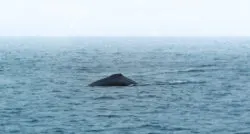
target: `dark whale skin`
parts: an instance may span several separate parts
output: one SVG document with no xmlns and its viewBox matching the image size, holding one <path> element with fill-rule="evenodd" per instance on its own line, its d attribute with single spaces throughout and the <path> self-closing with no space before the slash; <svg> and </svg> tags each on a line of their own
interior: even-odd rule
<svg viewBox="0 0 250 134">
<path fill-rule="evenodd" d="M 88 85 L 91 86 L 107 86 L 105 87 L 110 86 L 125 86 L 134 85 L 138 84 L 134 81 L 126 77 L 119 73 L 120 74 L 114 74 L 105 78 L 98 80 Z"/>
</svg>

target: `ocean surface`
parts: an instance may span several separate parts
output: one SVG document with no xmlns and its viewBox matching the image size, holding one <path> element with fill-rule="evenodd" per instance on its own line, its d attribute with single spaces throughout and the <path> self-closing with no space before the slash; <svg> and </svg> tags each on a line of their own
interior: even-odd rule
<svg viewBox="0 0 250 134">
<path fill-rule="evenodd" d="M 191 134 L 195 133 L 206 134 L 250 134 L 250 38 L 244 37 L 119 37 L 0 37 L 0 134 L 7 134 Z M 136 81 L 139 85 L 126 87 L 87 87 L 92 82 L 115 73 L 120 73 Z"/>
</svg>

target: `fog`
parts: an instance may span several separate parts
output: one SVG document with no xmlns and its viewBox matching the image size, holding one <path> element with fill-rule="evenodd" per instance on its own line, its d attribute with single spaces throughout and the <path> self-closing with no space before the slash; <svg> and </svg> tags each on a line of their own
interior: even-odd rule
<svg viewBox="0 0 250 134">
<path fill-rule="evenodd" d="M 0 0 L 0 36 L 250 36 L 250 0 L 122 0 L 41 0 L 37 1 L 33 0 Z"/>
</svg>

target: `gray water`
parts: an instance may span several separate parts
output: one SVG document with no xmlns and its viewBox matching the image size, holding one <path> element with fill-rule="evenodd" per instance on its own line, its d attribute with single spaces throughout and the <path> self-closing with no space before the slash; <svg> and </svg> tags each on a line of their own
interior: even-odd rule
<svg viewBox="0 0 250 134">
<path fill-rule="evenodd" d="M 250 39 L 242 37 L 205 38 L 163 37 L 115 37 L 111 38 L 97 37 L 0 37 L 0 133 L 7 134 L 33 134 L 37 133 L 66 134 L 165 134 L 188 134 L 197 133 L 242 134 L 250 133 L 250 62 Z M 140 85 L 129 87 L 88 87 L 89 83 L 114 73 L 120 73 L 136 81 Z"/>
</svg>

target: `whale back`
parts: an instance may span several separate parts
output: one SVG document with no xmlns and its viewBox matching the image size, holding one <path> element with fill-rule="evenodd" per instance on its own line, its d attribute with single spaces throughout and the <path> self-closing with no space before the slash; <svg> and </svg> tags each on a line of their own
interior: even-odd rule
<svg viewBox="0 0 250 134">
<path fill-rule="evenodd" d="M 136 85 L 136 82 L 126 77 L 121 74 L 114 74 L 110 76 L 99 80 L 90 84 L 89 86 L 123 86 Z"/>
</svg>

